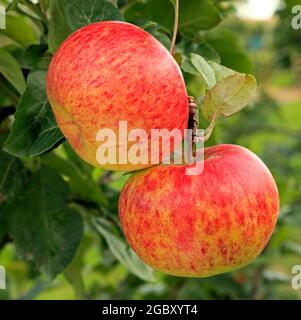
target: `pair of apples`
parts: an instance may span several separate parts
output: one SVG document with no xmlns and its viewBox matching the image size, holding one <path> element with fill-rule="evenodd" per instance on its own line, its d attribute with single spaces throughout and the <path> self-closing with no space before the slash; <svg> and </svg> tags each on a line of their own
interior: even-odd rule
<svg viewBox="0 0 301 320">
<path fill-rule="evenodd" d="M 204 277 L 234 270 L 248 264 L 260 254 L 269 241 L 276 223 L 279 209 L 279 198 L 276 184 L 269 170 L 258 157 L 243 147 L 232 145 L 219 145 L 205 149 L 204 169 L 201 175 L 186 175 L 187 165 L 159 165 L 154 167 L 150 165 L 112 164 L 102 167 L 109 170 L 133 171 L 147 167 L 151 167 L 134 174 L 128 181 L 121 194 L 119 202 L 119 215 L 124 233 L 132 248 L 143 261 L 158 270 L 177 276 Z M 183 77 L 177 63 L 166 49 L 153 37 L 142 29 L 128 23 L 107 21 L 89 25 L 75 32 L 60 47 L 53 58 L 48 72 L 47 83 L 47 94 L 58 124 L 61 130 L 79 156 L 94 166 L 99 166 L 96 159 L 98 144 L 96 137 L 98 131 L 103 128 L 110 128 L 118 134 L 118 122 L 124 120 L 128 122 L 129 129 L 142 128 L 150 133 L 151 129 L 179 129 L 183 131 L 187 128 L 189 115 L 187 93 Z"/>
</svg>

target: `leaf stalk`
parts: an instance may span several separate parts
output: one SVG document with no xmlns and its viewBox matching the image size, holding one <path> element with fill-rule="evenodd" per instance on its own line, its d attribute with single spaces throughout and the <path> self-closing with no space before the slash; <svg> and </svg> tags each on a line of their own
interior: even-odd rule
<svg viewBox="0 0 301 320">
<path fill-rule="evenodd" d="M 174 54 L 176 43 L 177 36 L 179 24 L 179 0 L 175 0 L 174 2 L 175 12 L 175 18 L 173 34 L 171 45 L 171 47 L 170 51 L 171 55 L 175 55 Z"/>
</svg>

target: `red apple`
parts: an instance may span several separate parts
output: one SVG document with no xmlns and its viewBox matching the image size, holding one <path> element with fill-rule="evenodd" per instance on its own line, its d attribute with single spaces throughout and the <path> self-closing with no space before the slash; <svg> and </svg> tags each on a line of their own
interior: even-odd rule
<svg viewBox="0 0 301 320">
<path fill-rule="evenodd" d="M 185 174 L 188 166 L 182 165 L 158 166 L 141 171 L 130 178 L 121 194 L 119 202 L 119 215 L 126 238 L 133 249 L 142 260 L 154 268 L 166 273 L 177 276 L 204 277 L 226 272 L 240 268 L 248 264 L 258 256 L 266 246 L 273 232 L 277 219 L 279 207 L 279 198 L 276 184 L 270 172 L 263 162 L 255 155 L 243 147 L 232 145 L 220 145 L 205 149 L 204 172 L 200 175 L 190 176 Z"/>
<path fill-rule="evenodd" d="M 129 162 L 123 163 L 119 161 L 119 121 L 128 121 L 128 131 L 136 129 L 145 129 L 150 138 L 150 129 L 179 129 L 183 132 L 188 123 L 188 102 L 186 89 L 182 74 L 175 60 L 162 44 L 151 35 L 138 27 L 124 22 L 112 22 L 108 21 L 91 24 L 75 32 L 63 43 L 54 56 L 49 68 L 47 80 L 47 94 L 58 124 L 61 130 L 76 152 L 85 160 L 91 164 L 111 170 L 121 170 L 128 171 L 135 170 L 150 166 L 150 163 L 136 165 Z M 96 141 L 97 132 L 102 129 L 111 129 L 116 135 L 116 143 L 112 143 L 109 147 L 117 151 L 116 163 L 100 165 L 96 158 L 97 151 L 102 142 Z M 128 148 L 122 151 L 126 153 L 134 142 L 128 144 Z M 148 142 L 149 152 L 151 148 Z"/>
</svg>

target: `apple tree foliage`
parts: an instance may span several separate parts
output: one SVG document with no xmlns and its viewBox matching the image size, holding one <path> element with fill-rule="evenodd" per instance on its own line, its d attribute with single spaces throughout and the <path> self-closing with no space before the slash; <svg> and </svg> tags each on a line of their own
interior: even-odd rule
<svg viewBox="0 0 301 320">
<path fill-rule="evenodd" d="M 83 273 L 85 268 L 84 255 L 95 236 L 100 238 L 97 248 L 102 261 L 98 267 L 103 269 L 103 275 L 114 266 L 121 268 L 120 297 L 127 297 L 128 293 L 122 286 L 122 281 L 130 287 L 143 286 L 145 291 L 160 292 L 163 279 L 173 290 L 194 290 L 198 283 L 191 280 L 175 279 L 158 274 L 140 261 L 124 240 L 117 217 L 117 203 L 120 190 L 127 177 L 117 173 L 112 174 L 90 166 L 77 157 L 59 130 L 47 99 L 45 88 L 45 77 L 52 56 L 64 39 L 78 29 L 93 22 L 109 20 L 120 20 L 134 23 L 153 35 L 169 49 L 171 45 L 175 13 L 174 7 L 175 1 L 163 0 L 40 0 L 36 3 L 29 0 L 1 0 L 0 4 L 6 7 L 6 29 L 0 31 L 0 247 L 4 250 L 7 245 L 14 245 L 18 258 L 29 263 L 31 279 L 46 279 L 47 286 L 61 274 L 71 283 L 78 297 L 85 297 Z M 180 0 L 179 27 L 175 53 L 175 57 L 183 72 L 189 93 L 197 98 L 200 108 L 200 122 L 204 127 L 213 121 L 218 121 L 236 113 L 249 104 L 255 94 L 256 85 L 251 61 L 235 33 L 221 24 L 234 10 L 235 1 L 225 0 Z M 242 273 L 217 277 L 203 282 L 207 289 L 203 293 L 204 297 L 248 296 L 254 288 L 241 289 L 239 281 L 243 282 L 246 276 Z M 250 122 L 245 111 L 241 117 L 246 117 L 245 125 L 235 124 L 235 130 L 228 129 L 228 143 L 235 142 L 238 135 L 249 129 Z M 43 287 L 44 281 L 40 287 L 38 283 L 26 297 L 34 297 Z M 220 142 L 214 133 L 208 144 Z M 259 261 L 254 273 L 261 272 L 262 265 Z"/>
</svg>

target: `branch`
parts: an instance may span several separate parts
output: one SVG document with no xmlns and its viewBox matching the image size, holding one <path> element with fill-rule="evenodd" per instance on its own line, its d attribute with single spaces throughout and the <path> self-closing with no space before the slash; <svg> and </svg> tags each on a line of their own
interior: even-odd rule
<svg viewBox="0 0 301 320">
<path fill-rule="evenodd" d="M 174 54 L 175 48 L 177 36 L 179 24 L 179 0 L 175 0 L 175 20 L 174 24 L 173 37 L 172 39 L 170 52 L 173 56 Z"/>
</svg>

